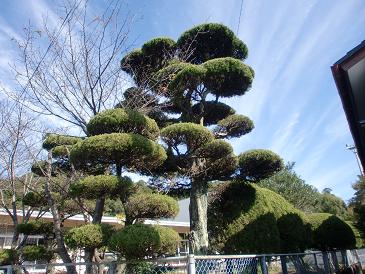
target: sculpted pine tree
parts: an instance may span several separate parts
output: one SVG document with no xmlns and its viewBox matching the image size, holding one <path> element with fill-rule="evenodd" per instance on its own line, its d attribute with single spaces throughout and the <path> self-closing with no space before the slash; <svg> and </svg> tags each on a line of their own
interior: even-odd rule
<svg viewBox="0 0 365 274">
<path fill-rule="evenodd" d="M 208 182 L 229 179 L 235 174 L 239 174 L 248 180 L 266 176 L 270 172 L 265 170 L 277 171 L 283 166 L 280 157 L 270 157 L 273 152 L 261 151 L 235 156 L 231 145 L 223 139 L 239 137 L 250 132 L 254 127 L 253 123 L 248 117 L 237 114 L 233 108 L 219 100 L 243 95 L 250 89 L 254 76 L 254 70 L 243 62 L 248 53 L 246 45 L 234 35 L 232 31 L 220 24 L 203 24 L 184 32 L 176 42 L 168 38 L 158 38 L 145 43 L 140 50 L 133 51 L 122 59 L 122 69 L 134 78 L 136 86 L 128 90 L 124 101 L 119 105 L 131 105 L 136 108 L 143 108 L 149 116 L 153 117 L 160 126 L 164 127 L 160 132 L 168 156 L 163 166 L 151 172 L 165 176 L 173 174 L 186 181 L 191 185 L 190 198 L 190 222 L 192 234 L 193 252 L 198 253 L 206 253 L 208 249 L 207 216 L 207 190 Z M 259 168 L 256 174 L 252 167 Z M 148 98 L 155 98 L 154 102 Z M 251 163 L 251 166 L 244 166 Z"/>
<path fill-rule="evenodd" d="M 156 122 L 152 119 L 134 110 L 118 108 L 104 111 L 94 116 L 87 125 L 88 137 L 72 146 L 70 150 L 70 160 L 75 169 L 88 172 L 92 170 L 94 174 L 85 177 L 72 185 L 70 189 L 74 197 L 96 200 L 92 224 L 75 229 L 67 238 L 71 246 L 85 248 L 88 262 L 93 260 L 95 249 L 106 243 L 102 238 L 109 238 L 103 234 L 105 230 L 109 236 L 111 230 L 106 230 L 100 225 L 104 210 L 105 201 L 107 197 L 121 200 L 126 216 L 125 225 L 129 226 L 146 218 L 174 217 L 178 212 L 178 205 L 174 199 L 165 195 L 137 191 L 132 181 L 127 177 L 122 176 L 124 171 L 137 172 L 141 170 L 154 169 L 163 163 L 167 158 L 165 150 L 156 141 L 160 132 Z M 94 231 L 89 235 L 99 235 L 98 245 L 93 245 L 94 241 L 83 242 L 86 237 L 78 239 L 77 234 L 84 235 L 86 231 Z"/>
</svg>

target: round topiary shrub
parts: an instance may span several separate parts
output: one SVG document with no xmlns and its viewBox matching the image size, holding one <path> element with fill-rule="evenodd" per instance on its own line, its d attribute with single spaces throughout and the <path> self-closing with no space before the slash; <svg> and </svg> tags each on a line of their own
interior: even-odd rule
<svg viewBox="0 0 365 274">
<path fill-rule="evenodd" d="M 163 147 L 157 143 L 149 139 L 138 134 L 128 133 L 113 133 L 109 134 L 105 134 L 92 136 L 74 145 L 70 153 L 71 162 L 78 168 L 85 168 L 99 164 L 112 164 L 119 163 L 129 168 L 136 169 L 150 169 L 161 165 L 167 158 L 166 153 Z"/>
<path fill-rule="evenodd" d="M 1 250 L 0 251 L 0 264 L 1 266 L 5 265 L 9 265 L 14 264 L 17 260 L 18 255 L 16 250 L 14 249 L 3 249 Z"/>
<path fill-rule="evenodd" d="M 206 143 L 212 141 L 214 137 L 210 130 L 200 125 L 192 123 L 176 123 L 178 124 L 173 124 L 166 127 L 161 131 L 161 136 L 163 141 L 168 145 L 174 146 L 177 145 L 185 145 L 189 147 L 189 149 L 193 151 L 200 147 Z"/>
<path fill-rule="evenodd" d="M 140 218 L 148 218 L 152 219 L 155 218 L 166 218 L 175 217 L 179 211 L 179 207 L 177 201 L 173 198 L 169 196 L 161 194 L 145 193 L 139 193 L 130 197 L 125 207 L 126 214 L 133 219 Z"/>
<path fill-rule="evenodd" d="M 217 123 L 219 121 L 227 117 L 228 116 L 235 114 L 235 110 L 228 105 L 225 104 L 221 102 L 209 101 L 205 101 L 204 104 L 200 102 L 194 105 L 193 104 L 192 110 L 195 115 L 199 115 L 201 111 L 202 107 L 204 107 L 204 125 L 213 125 Z"/>
<path fill-rule="evenodd" d="M 88 133 L 91 135 L 97 135 L 109 133 L 132 133 L 139 134 L 153 140 L 156 140 L 159 134 L 159 128 L 154 120 L 142 114 L 135 110 L 126 109 L 120 108 L 115 108 L 117 109 L 112 109 L 101 112 L 94 116 L 89 122 L 87 126 Z"/>
<path fill-rule="evenodd" d="M 29 221 L 28 223 L 24 223 L 18 224 L 16 228 L 19 233 L 22 233 L 28 235 L 49 235 L 53 233 L 53 223 L 49 222 L 47 222 L 36 220 L 38 221 Z"/>
<path fill-rule="evenodd" d="M 354 232 L 351 228 L 347 223 L 336 216 L 331 214 L 325 213 L 314 213 L 307 215 L 311 226 L 313 236 L 313 242 L 312 247 L 325 251 L 325 250 L 344 249 L 352 249 L 356 247 L 356 240 Z"/>
<path fill-rule="evenodd" d="M 223 183 L 216 187 L 211 194 L 208 209 L 208 228 L 211 247 L 214 251 L 218 251 L 222 253 L 229 254 L 266 253 L 291 252 L 304 251 L 310 241 L 310 231 L 304 214 L 296 209 L 281 196 L 267 189 L 261 188 L 254 184 L 248 184 L 240 182 L 231 182 L 227 183 Z M 292 226 L 297 230 L 290 231 L 291 227 L 287 226 Z"/>
<path fill-rule="evenodd" d="M 271 176 L 277 172 L 283 169 L 284 165 L 282 160 L 279 155 L 269 150 L 261 149 L 253 149 L 255 150 L 250 150 L 240 154 L 238 157 L 239 159 L 239 167 L 240 177 L 246 180 L 251 181 L 255 181 L 267 178 Z"/>
<path fill-rule="evenodd" d="M 231 138 L 235 137 L 239 137 L 250 132 L 254 129 L 254 124 L 252 120 L 246 116 L 242 115 L 235 114 L 231 115 L 230 115 L 223 119 L 217 122 L 217 126 L 213 129 L 215 134 L 218 138 L 223 137 L 227 137 Z"/>
<path fill-rule="evenodd" d="M 27 206 L 35 207 L 39 207 L 46 206 L 48 205 L 47 201 L 44 195 L 44 192 L 42 196 L 42 193 L 31 192 L 27 192 L 29 193 L 25 194 L 22 200 L 23 204 Z"/>
<path fill-rule="evenodd" d="M 108 240 L 114 232 L 114 228 L 110 225 L 104 224 L 88 224 L 82 226 L 73 228 L 66 232 L 65 237 L 65 242 L 67 246 L 74 249 L 79 248 L 87 248 L 85 249 L 99 248 L 107 245 Z"/>
<path fill-rule="evenodd" d="M 54 147 L 66 145 L 73 145 L 83 139 L 79 137 L 65 135 L 53 134 L 47 134 L 43 143 L 43 148 L 47 150 L 53 149 Z"/>
<path fill-rule="evenodd" d="M 160 247 L 157 252 L 156 252 L 158 256 L 167 255 L 172 255 L 176 254 L 176 251 L 179 243 L 181 239 L 178 233 L 174 230 L 170 228 L 161 226 L 154 226 L 154 227 L 157 231 L 159 235 L 160 241 Z"/>
<path fill-rule="evenodd" d="M 46 248 L 45 246 L 41 245 L 29 245 L 31 246 L 26 246 L 22 249 L 22 253 L 23 259 L 27 261 L 31 261 L 40 260 L 48 262 L 51 260 L 52 260 L 53 256 L 54 253 Z"/>
<path fill-rule="evenodd" d="M 79 197 L 87 199 L 95 199 L 103 197 L 114 197 L 122 192 L 123 190 L 132 185 L 132 180 L 128 177 L 118 178 L 120 177 L 109 175 L 99 175 L 95 176 L 91 175 L 86 177 L 83 179 L 75 183 L 70 186 L 70 192 L 73 197 Z"/>
<path fill-rule="evenodd" d="M 253 73 L 253 69 L 239 60 L 229 57 L 223 58 L 218 58 L 210 60 L 202 64 L 205 69 L 204 85 L 212 94 L 223 97 L 241 96 L 245 94 L 246 92 L 251 86 L 254 77 Z"/>
<path fill-rule="evenodd" d="M 202 24 L 194 27 L 184 32 L 177 41 L 177 46 L 183 52 L 190 48 L 194 49 L 193 53 L 189 55 L 188 61 L 199 64 L 211 59 L 230 56 L 242 60 L 246 58 L 248 54 L 247 46 L 235 36 L 231 30 L 222 24 L 210 23 L 206 24 Z"/>
<path fill-rule="evenodd" d="M 180 238 L 177 232 L 169 228 L 164 228 L 157 226 L 153 226 L 142 224 L 136 224 L 132 225 L 129 225 L 113 234 L 109 242 L 109 246 L 110 250 L 119 252 L 129 260 L 132 259 L 142 259 L 146 257 L 156 257 L 165 254 L 173 254 L 177 248 Z"/>
</svg>

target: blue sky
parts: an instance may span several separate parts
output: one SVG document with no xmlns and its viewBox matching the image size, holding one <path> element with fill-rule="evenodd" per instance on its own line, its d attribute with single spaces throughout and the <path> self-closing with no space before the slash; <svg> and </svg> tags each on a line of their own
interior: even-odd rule
<svg viewBox="0 0 365 274">
<path fill-rule="evenodd" d="M 336 88 L 330 70 L 332 64 L 365 39 L 365 0 L 320 0 L 314 1 L 300 0 L 244 0 L 241 20 L 238 35 L 249 47 L 249 56 L 246 63 L 253 67 L 256 73 L 252 89 L 243 97 L 227 100 L 237 111 L 252 118 L 256 126 L 253 132 L 232 142 L 237 153 L 253 148 L 268 148 L 278 153 L 287 161 L 296 161 L 295 171 L 307 182 L 321 190 L 326 187 L 333 188 L 333 193 L 347 200 L 352 196 L 351 186 L 359 172 L 354 155 L 344 147 L 353 142 Z M 237 29 L 241 0 L 142 0 L 138 1 L 126 0 L 128 10 L 137 15 L 138 20 L 133 25 L 131 34 L 137 48 L 147 40 L 159 36 L 168 36 L 176 39 L 185 30 L 197 24 L 209 22 L 218 22 L 227 25 L 236 33 Z M 14 45 L 9 38 L 19 36 L 23 28 L 29 21 L 35 25 L 40 24 L 43 15 L 47 14 L 50 20 L 54 20 L 60 2 L 41 0 L 3 0 L 0 12 L 0 75 L 2 84 L 11 85 L 11 80 L 6 72 L 8 63 L 15 58 Z M 90 5 L 96 15 L 107 1 L 93 0 Z"/>
</svg>

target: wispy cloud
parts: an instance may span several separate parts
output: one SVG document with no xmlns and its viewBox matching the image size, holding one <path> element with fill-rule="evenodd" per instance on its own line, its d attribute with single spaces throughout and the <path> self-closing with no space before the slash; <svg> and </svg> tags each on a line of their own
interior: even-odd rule
<svg viewBox="0 0 365 274">
<path fill-rule="evenodd" d="M 286 0 L 270 1 L 244 0 L 239 36 L 249 46 L 249 56 L 247 63 L 255 69 L 256 75 L 252 89 L 244 96 L 227 100 L 238 112 L 249 116 L 255 123 L 255 130 L 245 137 L 231 141 L 237 153 L 249 148 L 270 148 L 282 155 L 284 159 L 297 162 L 296 170 L 304 179 L 320 188 L 328 186 L 341 190 L 337 192 L 347 199 L 351 194 L 351 182 L 357 171 L 356 161 L 351 153 L 345 150 L 344 145 L 352 140 L 330 71 L 330 65 L 363 40 L 365 36 L 365 2 L 361 0 L 345 1 L 340 0 L 326 1 L 296 1 Z M 195 24 L 207 22 L 222 22 L 236 31 L 241 0 L 223 1 L 219 0 L 203 1 L 187 1 L 167 0 L 157 3 L 150 1 L 142 4 L 137 1 L 127 0 L 130 9 L 143 13 L 143 18 L 132 31 L 132 35 L 142 42 L 153 37 L 169 35 L 175 38 L 179 36 L 181 32 Z M 27 23 L 28 18 L 17 18 L 11 23 L 1 19 L 10 16 L 3 11 L 0 15 L 0 45 L 2 57 L 0 68 L 4 68 L 14 57 L 14 53 L 6 40 L 21 33 L 22 25 Z M 37 0 L 39 1 L 23 1 L 22 10 L 37 25 L 42 25 L 45 14 L 51 24 L 57 26 L 59 19 L 55 11 L 61 8 L 58 1 Z M 103 8 L 99 1 L 91 0 L 94 7 Z"/>
<path fill-rule="evenodd" d="M 289 119 L 287 119 L 285 123 L 282 123 L 282 126 L 277 129 L 275 133 L 272 137 L 271 139 L 272 143 L 270 147 L 273 151 L 281 153 L 285 152 L 291 137 L 292 137 L 295 126 L 296 127 L 300 120 L 300 114 L 301 113 L 297 112 L 290 115 Z"/>
</svg>

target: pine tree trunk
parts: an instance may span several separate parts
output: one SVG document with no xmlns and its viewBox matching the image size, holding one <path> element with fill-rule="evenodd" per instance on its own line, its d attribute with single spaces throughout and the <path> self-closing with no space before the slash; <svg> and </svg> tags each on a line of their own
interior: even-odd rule
<svg viewBox="0 0 365 274">
<path fill-rule="evenodd" d="M 190 220 L 191 236 L 190 247 L 191 251 L 195 254 L 206 254 L 208 251 L 208 242 L 207 219 L 207 182 L 192 181 L 192 186 L 190 196 L 190 206 L 189 204 Z"/>
<path fill-rule="evenodd" d="M 85 253 L 84 258 L 86 264 L 87 262 L 86 269 L 86 273 L 92 273 L 96 272 L 95 267 L 92 265 L 94 257 L 96 260 L 96 249 L 94 248 L 89 248 L 84 250 Z M 95 209 L 92 223 L 95 224 L 100 224 L 103 214 L 105 202 L 105 198 L 100 198 L 96 200 L 96 202 Z"/>
<path fill-rule="evenodd" d="M 95 224 L 100 224 L 103 214 L 105 202 L 105 198 L 100 198 L 96 200 L 95 210 L 92 223 Z"/>
<path fill-rule="evenodd" d="M 92 249 L 85 248 L 84 251 L 84 260 L 86 264 L 86 272 L 84 273 L 91 274 L 93 273 L 93 266 L 92 264 L 95 251 L 96 250 Z"/>
<path fill-rule="evenodd" d="M 11 248 L 14 249 L 16 249 L 18 246 L 19 237 L 19 233 L 16 228 L 17 224 L 17 222 L 15 223 L 14 221 L 14 228 L 15 228 L 13 233 L 12 240 Z"/>
</svg>

